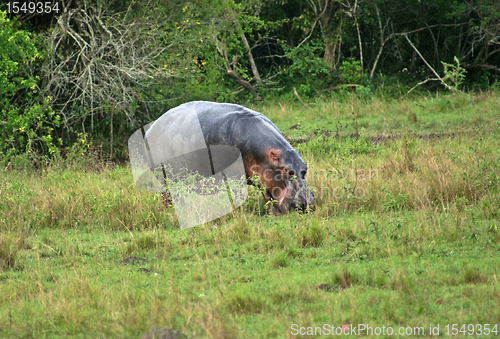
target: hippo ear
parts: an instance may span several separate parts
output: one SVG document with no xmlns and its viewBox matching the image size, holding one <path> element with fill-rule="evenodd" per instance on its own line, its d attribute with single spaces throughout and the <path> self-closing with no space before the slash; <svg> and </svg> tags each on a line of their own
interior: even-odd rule
<svg viewBox="0 0 500 339">
<path fill-rule="evenodd" d="M 276 162 L 276 163 L 280 161 L 280 157 L 278 153 L 273 151 L 271 151 L 270 154 L 270 159 Z"/>
</svg>

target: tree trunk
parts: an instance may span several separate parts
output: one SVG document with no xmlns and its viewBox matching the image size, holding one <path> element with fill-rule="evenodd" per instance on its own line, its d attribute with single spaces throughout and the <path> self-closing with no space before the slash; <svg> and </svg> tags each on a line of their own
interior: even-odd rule
<svg viewBox="0 0 500 339">
<path fill-rule="evenodd" d="M 110 125 L 110 160 L 114 159 L 113 158 L 113 118 L 114 114 L 113 110 L 111 110 Z"/>
<path fill-rule="evenodd" d="M 327 36 L 325 36 L 325 50 L 323 58 L 323 61 L 329 65 L 333 66 L 334 65 L 335 55 L 335 48 L 333 39 Z"/>
<path fill-rule="evenodd" d="M 325 34 L 324 38 L 325 40 L 325 50 L 323 58 L 323 61 L 329 65 L 331 69 L 335 69 L 340 59 L 340 54 L 342 41 L 341 37 L 343 20 L 341 19 L 338 27 L 335 33 Z"/>
<path fill-rule="evenodd" d="M 313 7 L 313 10 L 317 10 L 315 14 L 319 16 L 320 22 L 323 30 L 325 45 L 325 49 L 323 58 L 324 62 L 328 64 L 331 68 L 335 68 L 338 61 L 337 51 L 340 51 L 341 40 L 340 36 L 342 28 L 342 17 L 340 20 L 338 27 L 336 28 L 331 27 L 331 21 L 337 2 L 330 0 L 325 0 L 325 2 L 318 1 L 318 6 Z"/>
</svg>

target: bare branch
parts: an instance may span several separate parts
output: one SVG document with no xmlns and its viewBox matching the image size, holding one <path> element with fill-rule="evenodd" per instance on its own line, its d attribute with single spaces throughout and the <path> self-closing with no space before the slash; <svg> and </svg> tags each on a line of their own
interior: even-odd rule
<svg viewBox="0 0 500 339">
<path fill-rule="evenodd" d="M 372 81 L 376 68 L 384 48 L 385 44 L 393 35 L 391 34 L 386 38 L 384 40 L 384 33 L 389 21 L 388 21 L 384 27 L 382 27 L 379 10 L 377 5 L 375 3 L 375 7 L 377 15 L 380 32 L 380 40 L 381 44 L 375 60 L 371 70 L 370 73 L 369 78 L 370 82 Z"/>
<path fill-rule="evenodd" d="M 352 10 L 353 16 L 354 14 L 356 30 L 357 30 L 358 39 L 360 54 L 360 64 L 362 71 L 364 70 L 363 63 L 363 53 L 361 37 L 358 20 L 357 19 L 357 8 L 358 6 L 357 1 L 359 0 L 355 0 L 354 8 Z"/>
<path fill-rule="evenodd" d="M 346 88 L 350 88 L 363 87 L 362 85 L 356 84 L 340 84 L 342 85 L 338 85 L 331 87 L 327 88 L 322 90 L 322 92 L 334 91 L 335 90 Z"/>
<path fill-rule="evenodd" d="M 295 95 L 302 105 L 306 107 L 308 107 L 310 106 L 306 104 L 300 97 L 297 91 L 296 90 L 295 86 L 293 89 L 294 96 Z"/>
<path fill-rule="evenodd" d="M 90 116 L 91 120 L 91 129 L 93 129 L 95 114 L 114 109 L 116 114 L 124 114 L 129 121 L 133 121 L 132 104 L 139 95 L 140 88 L 144 87 L 148 80 L 175 75 L 174 71 L 160 71 L 156 65 L 156 60 L 165 49 L 172 45 L 160 46 L 146 42 L 154 40 L 158 33 L 150 30 L 151 23 L 131 21 L 117 14 L 109 14 L 106 7 L 101 3 L 95 6 L 71 9 L 66 9 L 57 19 L 57 24 L 47 38 L 49 42 L 49 53 L 47 65 L 44 70 L 44 94 L 53 98 L 53 105 L 60 110 L 67 128 L 73 121 L 84 120 Z"/>
<path fill-rule="evenodd" d="M 419 86 L 424 84 L 430 81 L 441 81 L 442 83 L 442 79 L 438 78 L 429 78 L 425 80 L 421 82 L 420 82 L 413 87 L 404 95 L 400 98 L 400 100 L 404 98 L 405 97 L 416 88 Z"/>
<path fill-rule="evenodd" d="M 316 26 L 317 22 L 319 21 L 320 17 L 318 16 L 315 20 L 312 27 L 310 29 L 309 34 L 297 45 L 297 49 L 299 47 L 307 41 L 312 35 Z"/>
<path fill-rule="evenodd" d="M 410 40 L 407 35 L 404 35 L 405 38 L 411 46 L 420 57 L 423 61 L 440 81 L 441 81 L 442 85 L 446 87 L 446 88 L 450 90 L 458 91 L 461 92 L 459 90 L 448 85 L 430 65 L 425 59 L 422 55 Z"/>
<path fill-rule="evenodd" d="M 500 68 L 497 67 L 492 65 L 482 64 L 465 64 L 461 66 L 466 69 L 475 68 L 483 68 L 491 70 L 498 72 L 500 72 Z"/>
<path fill-rule="evenodd" d="M 247 51 L 247 53 L 252 71 L 254 75 L 254 79 L 255 79 L 258 86 L 262 85 L 262 81 L 253 57 L 252 54 L 250 46 L 244 32 L 241 35 L 241 39 Z"/>
<path fill-rule="evenodd" d="M 262 97 L 260 97 L 253 86 L 248 82 L 239 77 L 234 71 L 230 70 L 225 73 L 236 82 L 247 89 L 257 100 L 261 101 L 262 99 Z"/>
<path fill-rule="evenodd" d="M 466 22 L 463 23 L 455 24 L 436 24 L 424 27 L 410 31 L 398 33 L 393 33 L 394 36 L 403 36 L 414 33 L 432 28 L 439 27 L 457 27 L 469 24 Z"/>
</svg>

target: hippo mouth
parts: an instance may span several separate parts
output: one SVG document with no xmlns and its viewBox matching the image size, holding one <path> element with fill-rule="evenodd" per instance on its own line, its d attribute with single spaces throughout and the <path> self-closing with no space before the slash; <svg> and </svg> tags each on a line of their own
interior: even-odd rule
<svg viewBox="0 0 500 339">
<path fill-rule="evenodd" d="M 292 211 L 297 211 L 301 213 L 308 213 L 316 211 L 316 206 L 313 204 L 306 204 L 308 203 L 298 204 L 292 203 L 287 206 L 281 205 L 279 204 L 273 205 L 272 209 L 268 209 L 269 213 L 275 215 L 279 215 L 288 213 Z"/>
<path fill-rule="evenodd" d="M 315 207 L 314 202 L 310 203 L 303 203 L 298 205 L 294 204 L 291 205 L 291 209 L 292 209 L 304 212 L 305 213 L 312 212 L 316 210 L 316 205 Z"/>
<path fill-rule="evenodd" d="M 312 196 L 312 194 L 308 189 L 308 193 L 313 197 L 305 201 L 295 202 L 291 202 L 288 208 L 288 210 L 294 210 L 299 211 L 305 213 L 312 212 L 316 210 L 316 206 L 314 204 L 314 196 Z"/>
<path fill-rule="evenodd" d="M 273 188 L 271 193 L 275 193 L 278 188 L 280 192 L 280 195 L 272 194 L 268 195 L 272 197 L 274 196 L 273 200 L 277 202 L 270 211 L 275 215 L 279 214 L 283 214 L 293 210 L 305 213 L 311 212 L 316 210 L 314 195 L 312 193 L 305 185 L 298 189 L 298 190 L 293 187 L 289 187 L 289 183 L 286 188 L 279 188 L 277 187 Z"/>
</svg>

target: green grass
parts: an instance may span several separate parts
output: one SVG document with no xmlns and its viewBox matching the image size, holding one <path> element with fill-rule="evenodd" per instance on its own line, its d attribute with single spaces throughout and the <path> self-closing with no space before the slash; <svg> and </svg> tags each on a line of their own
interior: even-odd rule
<svg viewBox="0 0 500 339">
<path fill-rule="evenodd" d="M 373 327 L 423 327 L 429 337 L 429 324 L 440 325 L 440 335 L 446 336 L 445 324 L 500 324 L 500 187 L 500 125 L 498 93 L 486 93 L 474 96 L 423 97 L 396 101 L 350 99 L 340 103 L 324 102 L 309 108 L 279 104 L 261 108 L 299 148 L 310 169 L 307 182 L 316 192 L 318 210 L 309 214 L 292 213 L 276 217 L 265 214 L 261 197 L 250 187 L 251 195 L 244 208 L 208 224 L 180 231 L 173 208 L 164 208 L 160 195 L 137 191 L 128 166 L 97 166 L 99 172 L 87 166 L 58 166 L 39 171 L 0 171 L 0 338 L 138 338 L 151 327 L 175 328 L 191 338 L 293 338 L 291 325 L 321 327 L 325 324 L 368 324 Z M 123 264 L 122 259 L 132 256 L 148 260 Z M 372 139 L 381 133 L 398 134 L 392 139 Z M 354 120 L 358 125 L 359 138 L 352 137 Z M 448 133 L 440 137 L 420 138 L 433 133 Z M 287 130 L 298 122 L 301 129 Z M 329 288 L 319 289 L 320 284 L 329 284 Z M 463 131 L 452 136 L 449 131 Z"/>
<path fill-rule="evenodd" d="M 357 123 L 358 132 L 370 136 L 382 133 L 398 133 L 412 131 L 422 134 L 467 130 L 484 127 L 489 128 L 488 122 L 498 121 L 498 110 L 494 108 L 498 101 L 497 95 L 488 92 L 476 95 L 448 95 L 438 94 L 426 96 L 420 96 L 413 99 L 388 99 L 381 97 L 376 97 L 366 100 L 355 96 L 351 96 L 342 101 L 330 99 L 313 104 L 308 108 L 301 106 L 298 102 L 274 103 L 257 105 L 253 108 L 266 114 L 284 133 L 293 136 L 306 136 L 314 129 L 326 130 L 335 132 L 354 133 L 354 119 Z M 303 128 L 294 130 L 287 129 L 295 124 L 301 124 Z"/>
</svg>

